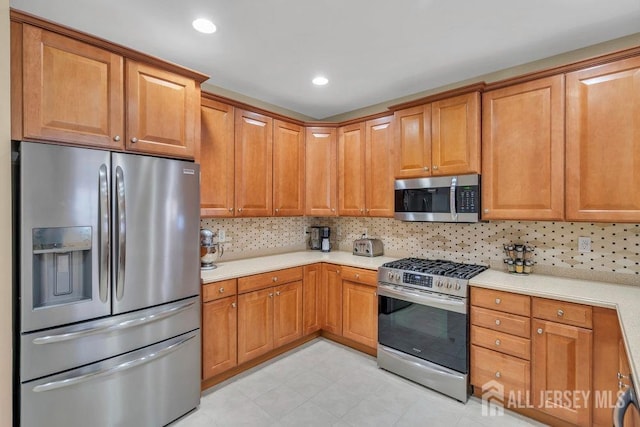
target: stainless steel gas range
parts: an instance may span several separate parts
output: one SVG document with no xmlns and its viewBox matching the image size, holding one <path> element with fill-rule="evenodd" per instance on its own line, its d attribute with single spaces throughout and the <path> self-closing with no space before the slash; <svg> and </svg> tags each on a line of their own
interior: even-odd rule
<svg viewBox="0 0 640 427">
<path fill-rule="evenodd" d="M 378 323 L 378 366 L 384 369 L 426 386 L 466 403 L 469 391 L 469 319 L 468 286 L 469 279 L 485 270 L 487 266 L 414 258 L 406 258 L 384 264 L 378 271 L 378 294 L 379 298 Z"/>
</svg>

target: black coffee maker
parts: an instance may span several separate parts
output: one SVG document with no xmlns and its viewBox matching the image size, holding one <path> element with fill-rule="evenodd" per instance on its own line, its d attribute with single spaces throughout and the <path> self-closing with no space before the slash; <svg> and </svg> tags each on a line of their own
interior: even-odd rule
<svg viewBox="0 0 640 427">
<path fill-rule="evenodd" d="M 331 248 L 330 239 L 330 228 L 326 226 L 322 226 L 324 227 L 320 227 L 321 247 L 321 251 L 324 252 L 329 252 Z"/>
</svg>

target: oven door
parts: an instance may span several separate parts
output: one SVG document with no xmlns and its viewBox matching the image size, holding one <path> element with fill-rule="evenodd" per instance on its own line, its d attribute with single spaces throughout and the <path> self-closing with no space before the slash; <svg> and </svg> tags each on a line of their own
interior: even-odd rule
<svg viewBox="0 0 640 427">
<path fill-rule="evenodd" d="M 468 305 L 466 299 L 459 299 L 403 288 L 378 284 L 379 303 L 378 310 L 378 339 L 380 344 L 467 375 L 469 370 L 468 341 Z"/>
</svg>

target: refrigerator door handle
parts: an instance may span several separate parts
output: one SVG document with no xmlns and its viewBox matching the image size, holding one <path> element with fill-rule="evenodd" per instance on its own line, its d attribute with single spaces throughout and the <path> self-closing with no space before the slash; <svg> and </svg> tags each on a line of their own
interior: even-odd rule
<svg viewBox="0 0 640 427">
<path fill-rule="evenodd" d="M 120 322 L 113 324 L 104 324 L 63 334 L 54 335 L 50 335 L 33 339 L 33 343 L 38 345 L 62 342 L 80 338 L 96 334 L 113 332 L 155 322 L 178 314 L 192 307 L 197 302 L 192 300 L 186 303 L 182 302 L 170 305 L 169 307 L 159 312 L 148 313 L 141 317 L 130 319 L 126 319 Z"/>
<path fill-rule="evenodd" d="M 109 190 L 107 171 L 107 166 L 103 163 L 99 169 L 99 213 L 100 221 L 99 244 L 99 257 L 100 261 L 99 270 L 99 297 L 101 301 L 106 303 L 108 300 L 109 276 L 109 259 L 110 243 L 109 239 L 110 215 Z"/>
<path fill-rule="evenodd" d="M 124 294 L 125 266 L 126 244 L 126 214 L 125 191 L 124 174 L 121 167 L 117 165 L 116 172 L 116 196 L 117 234 L 117 249 L 116 296 L 117 300 L 121 300 Z"/>
<path fill-rule="evenodd" d="M 153 361 L 163 357 L 179 349 L 189 341 L 197 336 L 197 331 L 192 331 L 189 335 L 177 342 L 171 344 L 157 351 L 151 351 L 144 355 L 130 360 L 127 360 L 115 366 L 109 368 L 99 369 L 88 373 L 58 381 L 54 381 L 33 387 L 33 392 L 43 392 L 76 385 L 99 378 L 109 376 Z"/>
</svg>

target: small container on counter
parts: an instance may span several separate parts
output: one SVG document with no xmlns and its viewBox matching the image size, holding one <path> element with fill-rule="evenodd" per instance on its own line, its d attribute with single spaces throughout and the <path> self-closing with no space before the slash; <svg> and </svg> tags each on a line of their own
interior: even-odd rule
<svg viewBox="0 0 640 427">
<path fill-rule="evenodd" d="M 507 268 L 508 272 L 513 273 L 516 271 L 515 268 L 515 264 L 514 260 L 510 259 L 506 259 L 505 262 L 507 264 Z"/>
<path fill-rule="evenodd" d="M 524 251 L 524 259 L 527 260 L 531 260 L 533 257 L 534 250 L 535 248 L 531 246 L 525 246 Z"/>
<path fill-rule="evenodd" d="M 515 245 L 515 258 L 520 260 L 524 259 L 524 254 L 525 246 L 523 245 Z"/>
<path fill-rule="evenodd" d="M 513 245 L 508 245 L 507 247 L 506 245 L 507 251 L 507 256 L 512 259 L 516 258 L 515 257 L 515 249 Z"/>
<path fill-rule="evenodd" d="M 524 274 L 528 274 L 532 273 L 533 261 L 531 260 L 526 260 L 524 261 L 523 272 Z"/>
<path fill-rule="evenodd" d="M 524 271 L 524 261 L 520 259 L 517 259 L 515 262 L 515 272 L 518 274 L 522 274 Z"/>
</svg>

